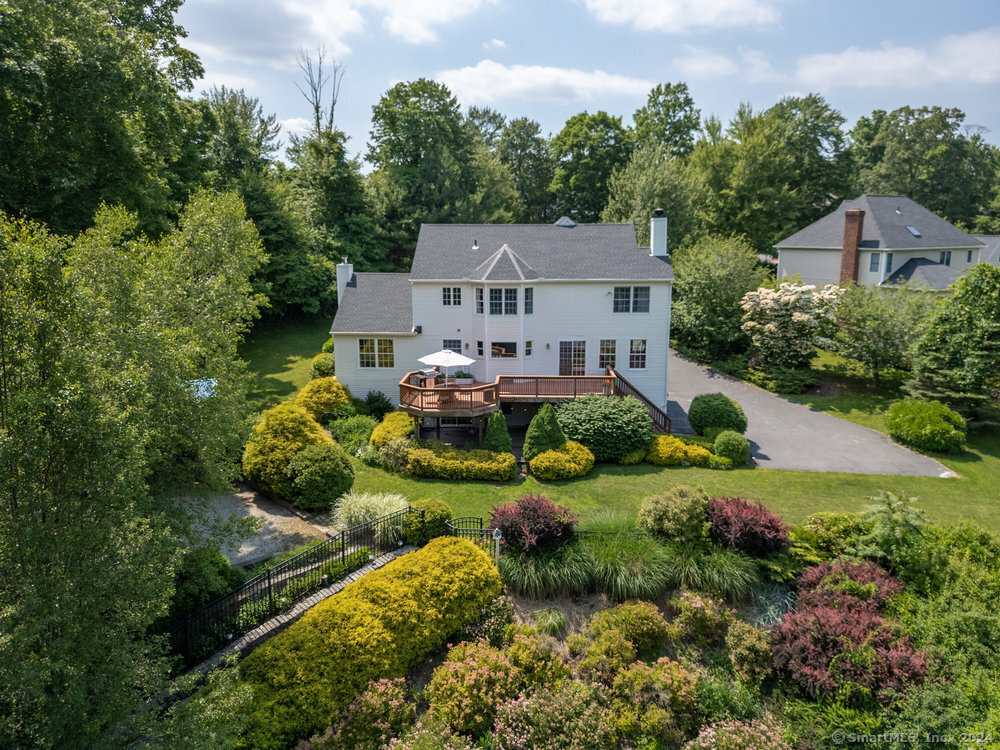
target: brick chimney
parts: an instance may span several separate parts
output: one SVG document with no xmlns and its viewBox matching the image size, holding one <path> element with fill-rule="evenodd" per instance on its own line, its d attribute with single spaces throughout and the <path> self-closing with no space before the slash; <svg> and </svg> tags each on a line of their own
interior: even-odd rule
<svg viewBox="0 0 1000 750">
<path fill-rule="evenodd" d="M 851 281 L 857 281 L 859 268 L 859 246 L 862 240 L 863 224 L 865 212 L 857 207 L 845 211 L 844 218 L 844 233 L 843 237 L 840 279 L 841 284 Z"/>
</svg>

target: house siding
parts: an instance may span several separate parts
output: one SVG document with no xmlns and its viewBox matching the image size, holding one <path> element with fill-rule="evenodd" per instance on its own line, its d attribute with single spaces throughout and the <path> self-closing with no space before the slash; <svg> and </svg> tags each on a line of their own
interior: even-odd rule
<svg viewBox="0 0 1000 750">
<path fill-rule="evenodd" d="M 799 275 L 802 279 L 803 283 L 816 285 L 835 284 L 839 282 L 842 251 L 838 249 L 789 249 L 781 248 L 778 255 L 777 279 L 782 279 L 789 276 Z M 863 253 L 859 268 L 867 270 L 866 259 Z"/>
</svg>

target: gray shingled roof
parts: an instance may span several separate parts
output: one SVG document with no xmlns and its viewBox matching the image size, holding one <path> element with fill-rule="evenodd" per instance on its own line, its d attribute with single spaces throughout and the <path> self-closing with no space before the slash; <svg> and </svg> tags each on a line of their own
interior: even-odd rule
<svg viewBox="0 0 1000 750">
<path fill-rule="evenodd" d="M 363 272 L 354 274 L 346 286 L 331 328 L 331 334 L 352 332 L 365 333 L 412 333 L 413 324 L 411 287 L 407 273 L 373 273 Z"/>
<path fill-rule="evenodd" d="M 911 258 L 885 280 L 885 284 L 899 284 L 908 282 L 920 286 L 925 286 L 935 290 L 941 290 L 947 288 L 961 276 L 960 272 L 948 266 L 926 258 Z"/>
<path fill-rule="evenodd" d="M 974 248 L 982 244 L 974 236 L 967 234 L 940 217 L 908 198 L 896 195 L 863 195 L 856 199 L 843 201 L 835 211 L 776 244 L 776 248 L 800 249 L 804 248 L 841 249 L 844 235 L 844 212 L 851 208 L 859 208 L 865 211 L 861 248 L 875 250 L 908 250 L 962 248 Z M 917 238 L 906 227 L 913 226 L 921 234 Z"/>
<path fill-rule="evenodd" d="M 478 267 L 473 278 L 484 281 L 517 279 L 524 280 L 538 279 L 537 272 L 505 244 L 495 253 Z"/>
<path fill-rule="evenodd" d="M 421 227 L 410 276 L 413 280 L 464 279 L 483 279 L 482 264 L 506 245 L 521 263 L 534 271 L 539 279 L 673 280 L 670 263 L 662 258 L 650 256 L 648 249 L 637 248 L 633 226 L 629 224 L 577 224 L 573 226 L 515 224 L 460 225 L 425 224 Z M 514 262 L 493 266 L 489 280 L 520 281 Z"/>
<path fill-rule="evenodd" d="M 994 235 L 976 234 L 972 236 L 981 241 L 984 246 L 981 250 L 980 257 L 981 261 L 1000 267 L 1000 235 Z"/>
</svg>

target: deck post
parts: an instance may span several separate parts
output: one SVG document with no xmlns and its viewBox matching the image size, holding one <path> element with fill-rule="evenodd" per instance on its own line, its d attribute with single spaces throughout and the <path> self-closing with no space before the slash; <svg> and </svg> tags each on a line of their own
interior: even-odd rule
<svg viewBox="0 0 1000 750">
<path fill-rule="evenodd" d="M 440 416 L 435 418 L 436 428 L 436 438 L 439 442 L 441 438 L 441 420 Z"/>
</svg>

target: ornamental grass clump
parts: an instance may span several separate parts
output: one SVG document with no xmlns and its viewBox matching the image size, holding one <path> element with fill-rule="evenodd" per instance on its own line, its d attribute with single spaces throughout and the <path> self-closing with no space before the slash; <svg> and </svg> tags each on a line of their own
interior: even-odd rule
<svg viewBox="0 0 1000 750">
<path fill-rule="evenodd" d="M 722 549 L 714 545 L 696 544 L 669 544 L 665 546 L 670 574 L 669 586 L 704 592 L 730 599 L 747 598 L 760 585 L 760 571 L 754 560 L 743 554 L 730 549 Z"/>
<path fill-rule="evenodd" d="M 494 507 L 490 515 L 489 529 L 499 529 L 502 534 L 501 548 L 506 552 L 535 553 L 555 549 L 573 540 L 575 527 L 578 517 L 566 507 L 556 505 L 544 496 L 528 493 L 512 504 L 508 503 Z"/>
<path fill-rule="evenodd" d="M 516 593 L 535 599 L 546 599 L 561 596 L 570 596 L 590 593 L 594 587 L 594 559 L 588 548 L 577 540 L 555 550 L 530 554 L 512 552 L 503 554 L 500 559 L 499 569 L 504 585 Z"/>
<path fill-rule="evenodd" d="M 632 599 L 653 599 L 660 595 L 669 587 L 672 576 L 669 555 L 663 546 L 650 537 L 631 534 L 601 534 L 585 538 L 583 544 L 593 558 L 593 577 L 596 590 L 617 601 Z"/>
<path fill-rule="evenodd" d="M 710 498 L 708 505 L 708 514 L 710 525 L 710 538 L 717 544 L 730 547 L 750 555 L 763 556 L 782 550 L 788 546 L 788 531 L 783 521 L 764 507 L 758 500 L 754 505 L 741 498 Z"/>
</svg>

